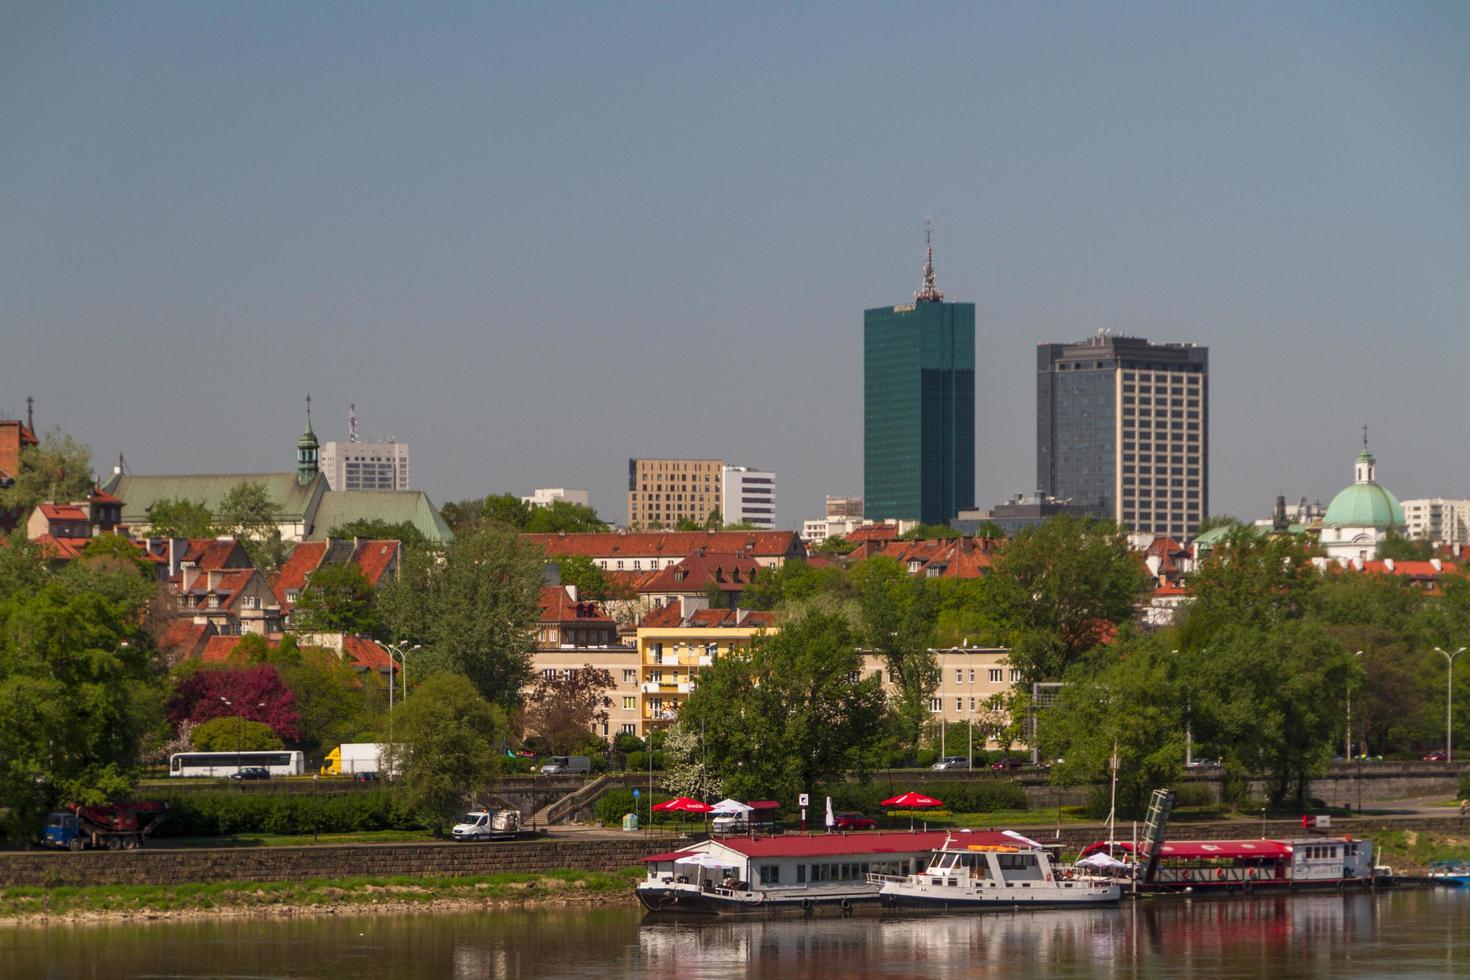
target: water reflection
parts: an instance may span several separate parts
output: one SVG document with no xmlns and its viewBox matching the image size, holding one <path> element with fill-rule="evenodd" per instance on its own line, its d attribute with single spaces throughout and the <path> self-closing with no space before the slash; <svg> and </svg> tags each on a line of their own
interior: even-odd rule
<svg viewBox="0 0 1470 980">
<path fill-rule="evenodd" d="M 671 922 L 644 922 L 639 909 L 625 905 L 596 909 L 223 920 L 172 923 L 0 928 L 0 977 L 437 977 L 474 978 L 659 976 L 700 977 L 956 977 L 1042 975 L 1065 977 L 1422 976 L 1470 973 L 1470 890 L 1256 898 L 1247 900 L 1156 900 L 1116 909 L 935 916 L 860 916 L 844 919 Z"/>
</svg>

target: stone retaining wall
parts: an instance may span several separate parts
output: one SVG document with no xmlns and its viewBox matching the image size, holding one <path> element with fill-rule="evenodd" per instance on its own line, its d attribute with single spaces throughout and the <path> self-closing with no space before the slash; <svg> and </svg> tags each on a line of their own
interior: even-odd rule
<svg viewBox="0 0 1470 980">
<path fill-rule="evenodd" d="M 475 844 L 429 843 L 243 848 L 175 849 L 148 847 L 138 851 L 34 852 L 0 854 L 0 886 L 32 886 L 199 883 L 229 881 L 280 881 L 359 876 L 466 876 L 513 872 L 528 873 L 560 868 L 609 871 L 636 865 L 645 856 L 678 847 L 682 838 L 631 836 L 625 839 L 551 840 Z"/>
</svg>

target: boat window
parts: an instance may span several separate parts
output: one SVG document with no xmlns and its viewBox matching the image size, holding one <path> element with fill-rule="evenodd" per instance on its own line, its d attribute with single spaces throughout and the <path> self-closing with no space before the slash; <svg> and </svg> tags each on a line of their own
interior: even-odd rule
<svg viewBox="0 0 1470 980">
<path fill-rule="evenodd" d="M 758 871 L 760 883 L 764 885 L 776 884 L 780 884 L 780 868 L 779 864 L 759 865 Z"/>
<path fill-rule="evenodd" d="M 796 883 L 806 883 L 806 865 L 802 864 L 798 864 L 796 868 Z"/>
</svg>

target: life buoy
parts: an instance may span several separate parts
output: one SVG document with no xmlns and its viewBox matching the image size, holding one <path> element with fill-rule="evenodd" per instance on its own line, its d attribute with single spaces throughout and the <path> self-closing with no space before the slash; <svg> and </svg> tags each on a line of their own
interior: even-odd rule
<svg viewBox="0 0 1470 980">
<path fill-rule="evenodd" d="M 1253 868 L 1249 870 L 1248 875 L 1249 879 L 1253 880 L 1257 879 L 1258 875 L 1258 870 Z"/>
<path fill-rule="evenodd" d="M 1216 877 L 1223 880 L 1227 874 L 1226 869 L 1222 867 L 1222 868 L 1217 869 Z"/>
<path fill-rule="evenodd" d="M 813 911 L 813 904 L 812 900 L 808 898 L 804 898 L 801 902 L 801 907 L 804 913 L 809 914 Z"/>
<path fill-rule="evenodd" d="M 843 914 L 846 915 L 851 913 L 851 904 L 849 900 L 844 897 L 840 902 L 840 908 Z"/>
<path fill-rule="evenodd" d="M 1074 872 L 1071 868 L 1064 871 L 1064 877 L 1069 880 L 1074 877 Z"/>
</svg>

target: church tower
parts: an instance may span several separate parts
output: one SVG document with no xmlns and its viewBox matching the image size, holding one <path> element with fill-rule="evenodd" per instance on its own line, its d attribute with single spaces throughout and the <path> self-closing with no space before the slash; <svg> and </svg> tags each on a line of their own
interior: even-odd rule
<svg viewBox="0 0 1470 980">
<path fill-rule="evenodd" d="M 306 395 L 307 413 L 305 430 L 298 441 L 297 453 L 298 465 L 297 480 L 300 485 L 307 485 L 318 474 L 318 459 L 319 443 L 312 429 L 310 413 L 310 396 Z"/>
</svg>

